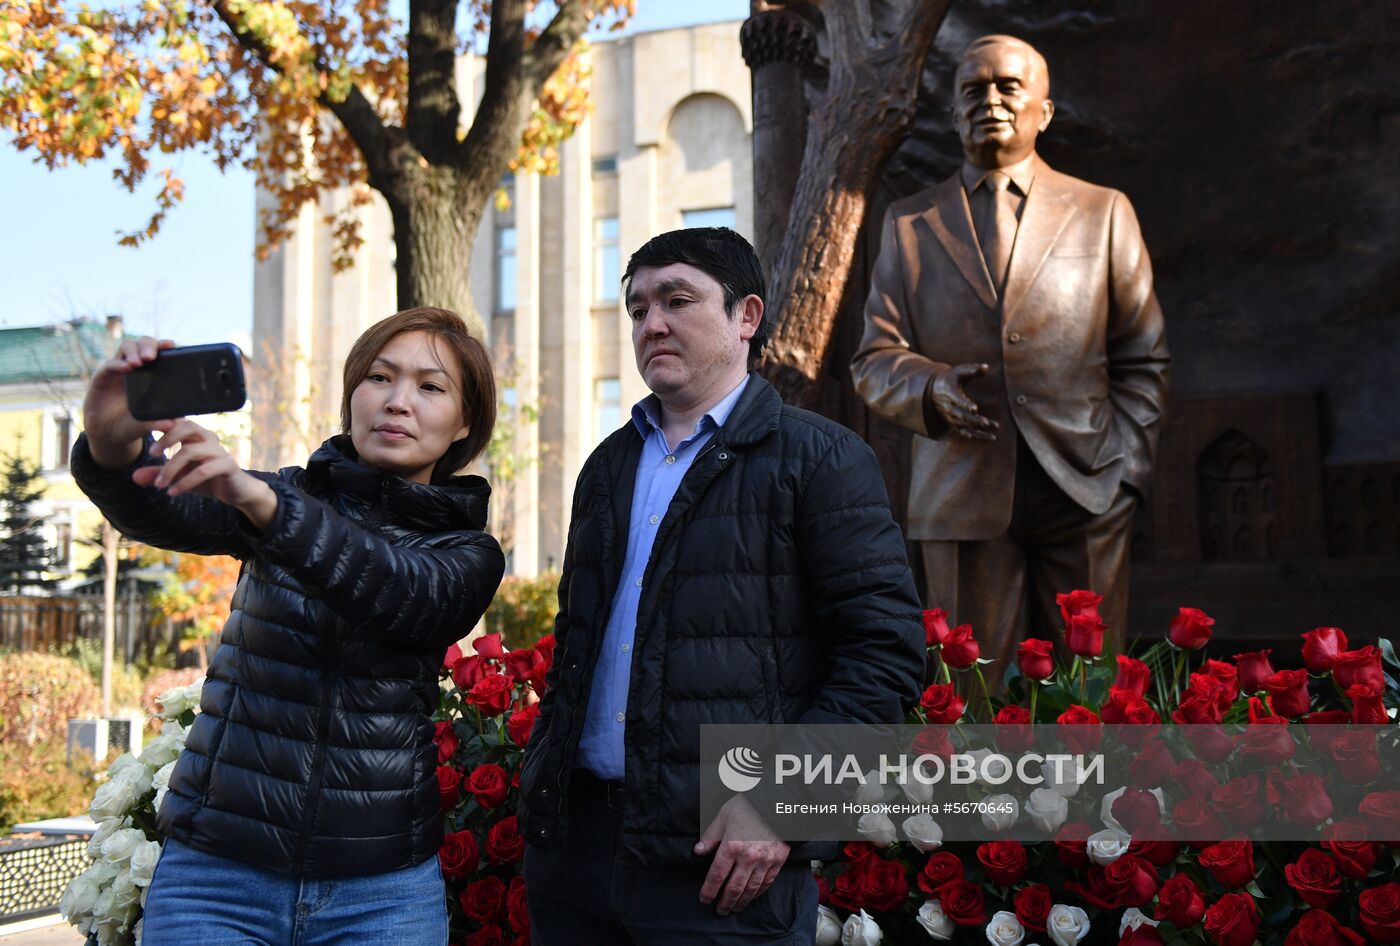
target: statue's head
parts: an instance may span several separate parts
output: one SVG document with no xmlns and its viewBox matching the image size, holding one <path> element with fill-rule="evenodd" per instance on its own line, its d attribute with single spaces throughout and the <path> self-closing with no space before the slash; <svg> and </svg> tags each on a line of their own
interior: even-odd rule
<svg viewBox="0 0 1400 946">
<path fill-rule="evenodd" d="M 1050 87 L 1048 69 L 1042 55 L 1025 41 L 1006 35 L 988 35 L 975 40 L 965 51 L 956 73 L 954 107 L 955 120 L 968 161 L 977 167 L 988 168 L 1004 167 L 1018 162 L 1034 152 L 1037 136 L 1048 126 L 1054 111 L 1049 95 Z"/>
</svg>

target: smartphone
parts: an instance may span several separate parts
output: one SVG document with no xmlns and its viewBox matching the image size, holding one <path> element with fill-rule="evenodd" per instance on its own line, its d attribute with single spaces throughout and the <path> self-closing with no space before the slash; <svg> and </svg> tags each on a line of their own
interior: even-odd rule
<svg viewBox="0 0 1400 946">
<path fill-rule="evenodd" d="M 241 350 L 230 342 L 162 349 L 154 361 L 135 369 L 126 376 L 126 391 L 130 413 L 138 420 L 155 420 L 236 410 L 246 402 L 246 388 Z"/>
</svg>

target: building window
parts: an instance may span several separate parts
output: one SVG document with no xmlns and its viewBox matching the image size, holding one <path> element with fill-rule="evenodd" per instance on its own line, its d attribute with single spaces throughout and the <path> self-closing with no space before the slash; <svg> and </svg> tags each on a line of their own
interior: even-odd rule
<svg viewBox="0 0 1400 946">
<path fill-rule="evenodd" d="M 620 380 L 616 378 L 601 378 L 595 380 L 594 400 L 595 414 L 595 440 L 600 441 L 619 427 L 621 423 L 621 397 Z"/>
<path fill-rule="evenodd" d="M 594 158 L 592 162 L 592 173 L 596 176 L 612 174 L 617 173 L 618 167 L 616 155 L 607 155 Z"/>
<path fill-rule="evenodd" d="M 691 210 L 682 212 L 682 223 L 684 228 L 705 227 L 726 227 L 732 229 L 736 228 L 736 218 L 735 207 L 725 207 Z"/>
<path fill-rule="evenodd" d="M 73 438 L 72 429 L 72 418 L 65 412 L 54 417 L 55 441 L 55 462 L 52 468 L 59 469 L 68 469 L 70 460 L 70 452 Z"/>
<path fill-rule="evenodd" d="M 517 256 L 516 229 L 512 227 L 497 228 L 495 235 L 495 308 L 496 312 L 508 312 L 515 310 L 517 297 Z"/>
<path fill-rule="evenodd" d="M 73 528 L 71 521 L 66 519 L 58 519 L 53 523 L 54 535 L 54 555 L 53 568 L 71 568 L 72 560 Z"/>
<path fill-rule="evenodd" d="M 594 225 L 594 301 L 598 303 L 615 304 L 619 298 L 619 222 L 617 217 L 595 218 Z"/>
</svg>

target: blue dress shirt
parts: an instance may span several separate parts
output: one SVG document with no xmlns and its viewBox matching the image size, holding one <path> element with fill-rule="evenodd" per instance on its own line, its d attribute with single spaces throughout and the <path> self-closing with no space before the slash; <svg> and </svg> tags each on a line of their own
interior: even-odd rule
<svg viewBox="0 0 1400 946">
<path fill-rule="evenodd" d="M 595 669 L 575 763 L 603 779 L 622 780 L 624 773 L 624 738 L 632 653 L 644 575 L 659 526 L 682 479 L 713 435 L 725 423 L 749 381 L 747 377 L 698 421 L 692 434 L 671 451 L 660 424 L 660 403 L 653 394 L 634 405 L 630 418 L 645 441 L 636 472 L 624 563 Z"/>
</svg>

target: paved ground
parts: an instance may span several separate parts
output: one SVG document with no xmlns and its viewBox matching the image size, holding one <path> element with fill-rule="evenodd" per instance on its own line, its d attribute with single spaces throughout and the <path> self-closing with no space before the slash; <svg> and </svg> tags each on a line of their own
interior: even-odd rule
<svg viewBox="0 0 1400 946">
<path fill-rule="evenodd" d="M 55 925 L 16 934 L 0 935 L 0 946 L 83 946 L 84 939 L 75 928 L 65 923 Z"/>
</svg>

